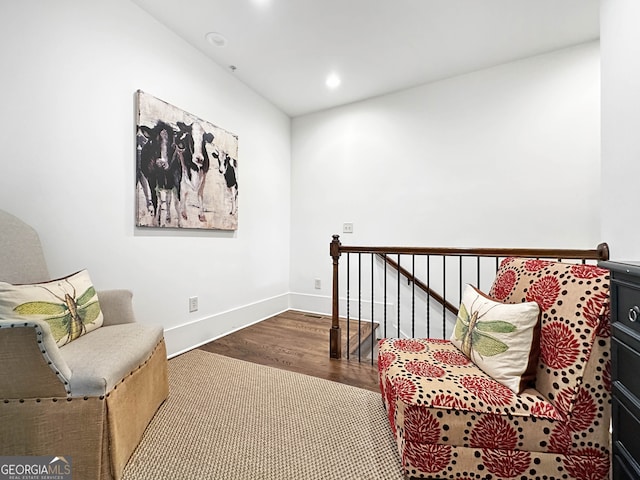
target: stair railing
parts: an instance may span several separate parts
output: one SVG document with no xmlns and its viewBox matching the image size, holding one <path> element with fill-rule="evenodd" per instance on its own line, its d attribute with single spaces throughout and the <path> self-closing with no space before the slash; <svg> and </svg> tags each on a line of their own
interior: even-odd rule
<svg viewBox="0 0 640 480">
<path fill-rule="evenodd" d="M 342 335 L 340 311 L 339 269 L 341 256 L 345 253 L 347 258 L 346 289 L 346 329 L 351 323 L 350 303 L 350 255 L 357 255 L 358 278 L 357 309 L 358 325 L 362 320 L 362 289 L 361 272 L 363 255 L 370 256 L 371 281 L 370 286 L 370 300 L 371 305 L 370 320 L 373 325 L 375 315 L 374 308 L 376 301 L 374 295 L 374 257 L 381 261 L 383 270 L 383 299 L 384 313 L 381 327 L 387 335 L 387 265 L 396 274 L 397 302 L 397 326 L 396 333 L 400 334 L 401 301 L 400 294 L 400 277 L 404 277 L 410 286 L 412 309 L 415 305 L 415 288 L 425 294 L 427 305 L 432 301 L 442 306 L 442 335 L 445 339 L 446 324 L 446 314 L 457 315 L 457 308 L 465 280 L 468 276 L 464 269 L 463 259 L 475 259 L 474 265 L 475 281 L 478 288 L 487 271 L 481 271 L 486 262 L 480 259 L 494 259 L 490 273 L 494 277 L 502 259 L 516 257 L 562 261 L 574 261 L 578 263 L 597 262 L 609 259 L 609 249 L 606 243 L 599 244 L 596 249 L 547 249 L 525 248 L 477 248 L 348 246 L 341 244 L 339 235 L 334 235 L 330 245 L 330 254 L 333 264 L 332 303 L 332 325 L 330 331 L 330 357 L 339 360 L 342 356 Z M 452 276 L 457 276 L 458 301 L 454 304 L 447 299 L 447 286 L 451 283 L 448 278 L 447 263 L 454 263 L 457 267 L 457 272 Z M 441 258 L 442 276 L 438 283 L 443 291 L 440 293 L 430 286 L 430 266 L 434 257 Z M 426 281 L 416 277 L 416 257 L 423 258 L 426 269 Z M 401 259 L 407 256 L 411 259 L 411 270 L 401 265 Z M 371 337 L 371 362 L 373 365 L 375 334 L 375 327 Z M 430 308 L 428 305 L 426 318 L 427 322 L 426 331 L 430 331 Z M 412 336 L 414 335 L 415 311 L 412 311 Z M 349 345 L 349 334 L 347 331 L 347 357 L 351 349 Z"/>
</svg>

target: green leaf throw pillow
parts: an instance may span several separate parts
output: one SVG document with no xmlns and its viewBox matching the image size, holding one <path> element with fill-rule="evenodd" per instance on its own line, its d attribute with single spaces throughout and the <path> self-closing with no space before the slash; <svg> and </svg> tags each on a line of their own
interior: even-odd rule
<svg viewBox="0 0 640 480">
<path fill-rule="evenodd" d="M 28 321 L 39 319 L 46 321 L 58 346 L 64 345 L 101 326 L 103 322 L 103 317 L 96 292 L 86 269 L 69 276 L 43 283 L 18 285 L 0 282 L 0 318 L 5 320 Z"/>
<path fill-rule="evenodd" d="M 539 352 L 540 309 L 536 302 L 531 302 L 516 304 L 507 304 L 491 298 L 471 285 L 466 285 L 462 298 L 451 342 L 457 347 L 484 372 L 516 393 L 520 393 L 534 380 Z"/>
</svg>

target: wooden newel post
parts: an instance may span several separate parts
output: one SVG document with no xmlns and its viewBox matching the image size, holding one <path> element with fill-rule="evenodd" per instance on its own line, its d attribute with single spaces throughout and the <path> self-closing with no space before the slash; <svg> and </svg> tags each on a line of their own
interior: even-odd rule
<svg viewBox="0 0 640 480">
<path fill-rule="evenodd" d="M 330 332 L 330 358 L 341 359 L 341 332 L 339 320 L 339 294 L 338 285 L 339 259 L 341 254 L 340 249 L 341 244 L 339 240 L 339 235 L 333 235 L 333 239 L 330 245 L 330 254 L 333 259 L 333 270 L 332 313 L 332 324 Z"/>
<path fill-rule="evenodd" d="M 600 243 L 597 247 L 597 251 L 599 256 L 599 260 L 604 261 L 609 260 L 609 254 L 610 256 L 609 248 L 607 243 Z"/>
</svg>

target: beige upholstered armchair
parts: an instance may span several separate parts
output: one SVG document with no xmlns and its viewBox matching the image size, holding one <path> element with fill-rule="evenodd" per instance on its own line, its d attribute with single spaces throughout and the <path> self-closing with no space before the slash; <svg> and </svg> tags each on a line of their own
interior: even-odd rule
<svg viewBox="0 0 640 480">
<path fill-rule="evenodd" d="M 103 319 L 101 326 L 61 346 L 57 346 L 52 324 L 26 308 L 28 315 L 0 313 L 0 456 L 41 455 L 64 456 L 71 459 L 73 477 L 81 480 L 118 479 L 148 424 L 168 394 L 166 351 L 162 328 L 135 322 L 130 292 L 123 290 L 97 292 L 97 301 L 92 286 L 82 296 L 87 305 L 99 305 Z M 0 210 L 0 283 L 9 290 L 16 284 L 32 284 L 50 281 L 37 233 L 19 219 Z M 66 313 L 65 326 L 71 322 L 65 294 L 58 295 L 49 287 L 38 287 L 41 291 L 61 300 L 58 308 Z"/>
</svg>

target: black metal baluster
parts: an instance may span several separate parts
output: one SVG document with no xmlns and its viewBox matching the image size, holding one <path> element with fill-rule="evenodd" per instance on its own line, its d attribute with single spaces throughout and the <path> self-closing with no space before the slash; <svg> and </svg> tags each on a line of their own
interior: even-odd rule
<svg viewBox="0 0 640 480">
<path fill-rule="evenodd" d="M 346 301 L 346 311 L 347 333 L 347 343 L 346 356 L 348 360 L 350 357 L 350 258 L 351 254 L 347 252 L 347 264 L 346 268 L 347 272 L 347 278 Z"/>
<path fill-rule="evenodd" d="M 387 338 L 387 257 L 386 253 L 383 254 L 384 266 L 384 306 L 383 311 L 384 331 L 384 338 Z"/>
<path fill-rule="evenodd" d="M 443 293 L 442 298 L 443 296 L 442 309 L 442 338 L 445 339 L 447 334 L 445 333 L 446 327 L 446 295 L 446 258 L 443 254 L 442 258 L 443 260 Z"/>
<path fill-rule="evenodd" d="M 374 349 L 375 334 L 374 319 L 374 255 L 373 253 L 370 255 L 371 259 L 371 365 L 373 365 Z"/>
<path fill-rule="evenodd" d="M 362 282 L 361 259 L 362 254 L 358 252 L 358 362 L 361 362 L 361 344 L 362 346 L 361 334 L 362 306 L 362 291 L 361 287 Z"/>
<path fill-rule="evenodd" d="M 430 338 L 430 302 L 431 296 L 430 291 L 430 255 L 427 255 L 427 261 L 426 268 L 427 272 L 426 277 L 427 291 L 428 289 L 427 296 L 427 338 Z"/>
<path fill-rule="evenodd" d="M 400 272 L 398 269 L 397 282 L 397 335 L 399 339 L 400 337 L 400 275 L 401 277 Z M 399 267 L 400 265 L 400 254 L 398 254 L 398 256 L 397 261 Z"/>
<path fill-rule="evenodd" d="M 413 278 L 412 287 L 412 338 L 415 338 L 415 286 L 416 282 L 415 271 L 415 255 L 412 255 L 412 280 Z"/>
<path fill-rule="evenodd" d="M 458 256 L 459 262 L 459 300 L 458 304 L 461 302 L 463 289 L 463 271 L 462 260 L 462 256 Z"/>
</svg>

